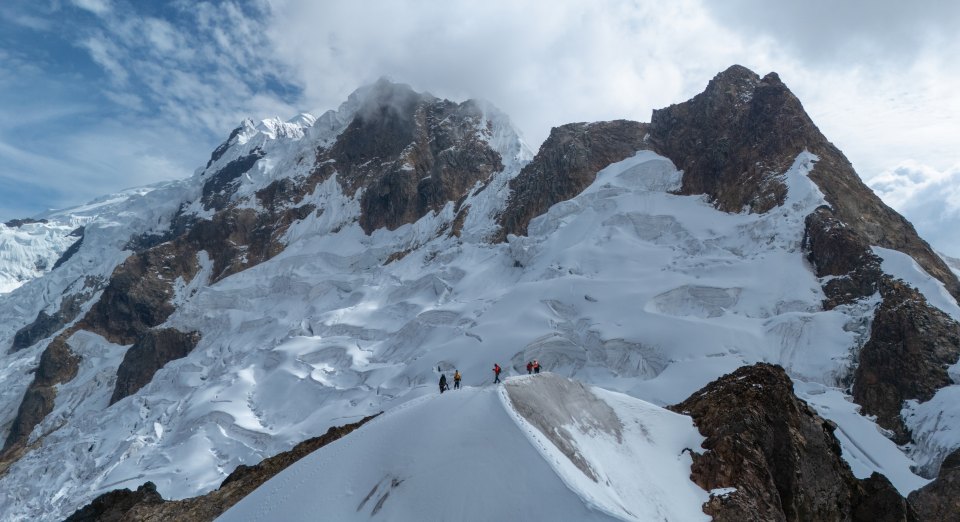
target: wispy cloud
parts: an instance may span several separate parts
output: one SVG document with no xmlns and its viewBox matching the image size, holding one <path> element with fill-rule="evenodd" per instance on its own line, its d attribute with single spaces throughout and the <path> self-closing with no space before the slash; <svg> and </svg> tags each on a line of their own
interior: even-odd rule
<svg viewBox="0 0 960 522">
<path fill-rule="evenodd" d="M 80 8 L 91 12 L 98 15 L 106 15 L 112 11 L 112 6 L 110 0 L 71 0 L 72 4 Z"/>
<path fill-rule="evenodd" d="M 129 76 L 125 66 L 120 62 L 124 57 L 123 50 L 118 47 L 102 35 L 88 37 L 78 44 L 88 51 L 92 59 L 106 71 L 109 73 L 111 81 L 122 86 L 127 83 Z"/>
<path fill-rule="evenodd" d="M 914 161 L 906 161 L 893 168 L 883 172 L 872 179 L 869 184 L 872 189 L 894 208 L 910 218 L 920 234 L 941 251 L 953 257 L 960 257 L 960 185 L 960 165 L 942 170 Z"/>
</svg>

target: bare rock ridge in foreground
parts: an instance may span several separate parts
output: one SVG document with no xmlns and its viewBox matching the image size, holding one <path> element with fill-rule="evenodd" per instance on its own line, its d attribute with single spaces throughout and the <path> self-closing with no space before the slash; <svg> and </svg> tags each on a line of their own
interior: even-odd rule
<svg viewBox="0 0 960 522">
<path fill-rule="evenodd" d="M 375 417 L 374 415 L 351 424 L 331 428 L 323 435 L 303 441 L 290 450 L 268 458 L 253 466 L 240 466 L 227 477 L 218 489 L 202 496 L 176 501 L 164 500 L 151 482 L 146 482 L 133 492 L 128 489 L 116 490 L 101 495 L 66 519 L 67 522 L 96 522 L 100 521 L 151 522 L 168 521 L 193 522 L 212 521 L 262 484 L 291 465 L 314 451 L 347 435 Z"/>
<path fill-rule="evenodd" d="M 909 495 L 909 500 L 919 515 L 921 520 L 937 521 L 960 520 L 960 450 L 957 450 L 947 457 L 941 465 L 939 475 L 933 482 Z"/>
<path fill-rule="evenodd" d="M 693 453 L 692 480 L 708 491 L 719 488 L 736 488 L 733 493 L 712 496 L 703 510 L 717 522 L 753 520 L 778 521 L 835 520 L 872 521 L 912 521 L 917 519 L 911 508 L 884 476 L 876 474 L 864 480 L 857 480 L 842 457 L 839 443 L 833 435 L 834 428 L 794 395 L 791 380 L 780 366 L 757 364 L 741 368 L 709 384 L 684 401 L 670 408 L 677 412 L 692 416 L 697 427 L 706 438 L 703 446 L 707 451 L 701 455 Z"/>
</svg>

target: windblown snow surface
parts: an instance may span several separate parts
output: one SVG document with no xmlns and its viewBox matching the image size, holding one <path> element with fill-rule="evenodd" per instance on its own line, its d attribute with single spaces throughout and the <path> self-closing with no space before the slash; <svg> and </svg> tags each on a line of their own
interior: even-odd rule
<svg viewBox="0 0 960 522">
<path fill-rule="evenodd" d="M 0 477 L 0 519 L 57 520 L 104 492 L 154 481 L 165 498 L 180 499 L 213 490 L 238 464 L 252 464 L 338 425 L 384 410 L 387 415 L 291 470 L 302 477 L 322 475 L 310 465 L 346 461 L 352 446 L 373 448 L 375 441 L 405 445 L 405 450 L 333 468 L 348 475 L 350 487 L 270 499 L 270 506 L 292 506 L 323 495 L 344 495 L 337 508 L 370 513 L 393 487 L 380 509 L 416 515 L 412 502 L 436 487 L 435 505 L 456 520 L 465 506 L 490 506 L 494 501 L 462 498 L 482 476 L 486 494 L 503 493 L 506 505 L 523 510 L 518 492 L 533 488 L 550 498 L 526 507 L 534 511 L 552 503 L 593 518 L 639 519 L 665 506 L 655 500 L 658 486 L 686 493 L 690 481 L 681 472 L 653 479 L 642 465 L 628 481 L 615 458 L 646 460 L 660 447 L 665 459 L 682 458 L 661 433 L 683 423 L 650 405 L 676 404 L 712 380 L 743 365 L 761 361 L 782 364 L 793 378 L 799 395 L 837 425 L 845 457 L 859 478 L 879 470 L 904 494 L 928 482 L 909 470 L 914 463 L 850 402 L 841 385 L 867 335 L 877 298 L 823 312 L 821 286 L 800 251 L 804 217 L 825 200 L 806 175 L 817 158 L 804 152 L 783 175 L 789 189 L 786 204 L 762 215 L 717 212 L 703 197 L 672 195 L 682 176 L 668 159 L 646 151 L 603 169 L 589 189 L 531 222 L 528 237 L 510 237 L 506 245 L 488 243 L 513 178 L 530 156 L 505 117 L 491 111 L 486 136 L 504 158 L 505 169 L 463 203 L 471 208 L 459 238 L 438 232 L 455 217 L 452 204 L 409 225 L 365 235 L 357 223 L 359 202 L 344 195 L 334 177 L 319 185 L 306 201 L 324 210 L 292 225 L 284 238 L 288 247 L 273 259 L 209 285 L 209 257 L 200 253 L 201 272 L 191 281 L 178 281 L 177 310 L 163 326 L 202 333 L 202 341 L 189 356 L 166 365 L 141 391 L 107 408 L 117 367 L 126 349 L 87 332 L 75 334 L 69 343 L 82 358 L 78 377 L 58 389 L 55 409 L 32 433 L 41 443 Z M 90 222 L 82 249 L 64 266 L 13 291 L 0 302 L 0 342 L 8 346 L 14 332 L 56 301 L 91 265 L 105 278 L 129 253 L 122 249 L 130 235 L 164 227 L 179 205 L 203 216 L 198 197 L 204 180 L 199 172 L 191 179 L 128 195 Z M 493 362 L 500 362 L 506 376 L 520 374 L 533 358 L 551 372 L 611 391 L 591 391 L 621 419 L 623 444 L 605 429 L 566 429 L 588 473 L 514 406 L 490 386 Z M 305 173 L 318 144 L 329 143 L 349 120 L 354 100 L 318 119 L 246 124 L 211 170 L 258 147 L 267 154 L 241 182 L 238 195 L 251 194 L 278 177 Z M 0 426 L 9 426 L 41 351 L 42 344 L 0 358 Z M 916 435 L 941 441 L 913 449 L 918 460 L 957 442 L 920 420 L 910 421 Z M 463 393 L 433 397 L 440 371 L 450 375 L 456 367 L 465 375 Z M 932 401 L 914 408 L 918 420 L 956 407 Z M 670 507 L 698 513 L 704 493 L 688 492 L 691 505 Z M 389 439 L 390 425 L 409 430 L 397 442 Z M 490 465 L 472 457 L 487 442 Z M 504 469 L 504 452 L 523 465 Z M 639 440 L 646 425 L 654 442 Z M 531 384 L 520 378 L 505 389 Z M 392 253 L 410 253 L 387 264 Z M 568 412 L 574 420 L 590 413 Z"/>
<path fill-rule="evenodd" d="M 699 508 L 709 495 L 690 481 L 690 448 L 699 448 L 702 439 L 689 418 L 622 394 L 587 388 L 578 382 L 548 373 L 510 378 L 503 387 L 468 387 L 442 394 L 430 394 L 391 410 L 353 434 L 315 452 L 279 474 L 218 519 L 225 521 L 311 520 L 321 513 L 324 519 L 345 521 L 366 519 L 459 521 L 484 520 L 571 520 L 594 521 L 623 520 L 710 520 Z"/>
</svg>

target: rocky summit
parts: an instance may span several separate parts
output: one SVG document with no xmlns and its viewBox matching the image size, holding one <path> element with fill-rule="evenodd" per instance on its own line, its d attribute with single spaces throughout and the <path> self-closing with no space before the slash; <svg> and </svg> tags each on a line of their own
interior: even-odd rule
<svg viewBox="0 0 960 522">
<path fill-rule="evenodd" d="M 448 101 L 384 79 L 355 91 L 340 107 L 320 115 L 241 122 L 189 178 L 106 196 L 86 205 L 0 225 L 0 432 L 0 519 L 75 520 L 243 520 L 324 510 L 334 517 L 483 520 L 492 513 L 467 508 L 476 496 L 490 502 L 502 519 L 524 508 L 531 483 L 550 507 L 522 515 L 531 521 L 575 513 L 578 520 L 960 520 L 954 496 L 960 435 L 960 283 L 946 262 L 899 216 L 865 186 L 843 154 L 825 138 L 780 77 L 732 65 L 692 99 L 653 112 L 650 121 L 574 122 L 554 128 L 534 155 L 506 115 L 485 101 Z M 452 384 L 454 371 L 464 376 L 460 390 L 439 390 L 440 375 Z M 484 477 L 463 488 L 455 477 Z M 527 375 L 535 360 L 545 375 Z M 304 482 L 322 489 L 298 494 Z"/>
</svg>

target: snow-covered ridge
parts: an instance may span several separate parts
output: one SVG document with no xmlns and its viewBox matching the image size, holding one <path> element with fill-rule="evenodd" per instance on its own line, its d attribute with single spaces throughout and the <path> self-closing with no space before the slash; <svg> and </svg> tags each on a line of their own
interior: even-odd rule
<svg viewBox="0 0 960 522">
<path fill-rule="evenodd" d="M 387 412 L 350 436 L 317 451 L 279 474 L 223 515 L 219 520 L 303 520 L 321 513 L 333 520 L 366 520 L 373 516 L 390 520 L 707 520 L 699 507 L 709 496 L 689 480 L 691 457 L 684 449 L 698 448 L 702 439 L 689 418 L 624 395 L 585 388 L 580 384 L 552 374 L 511 378 L 504 388 L 491 386 L 469 387 L 439 395 L 435 392 Z M 571 436 L 565 449 L 555 445 L 531 422 L 540 413 L 562 411 L 573 416 L 567 428 Z M 600 417 L 616 425 L 620 437 L 602 435 L 575 423 Z M 591 480 L 570 463 L 571 450 L 594 472 L 599 480 Z"/>
</svg>

